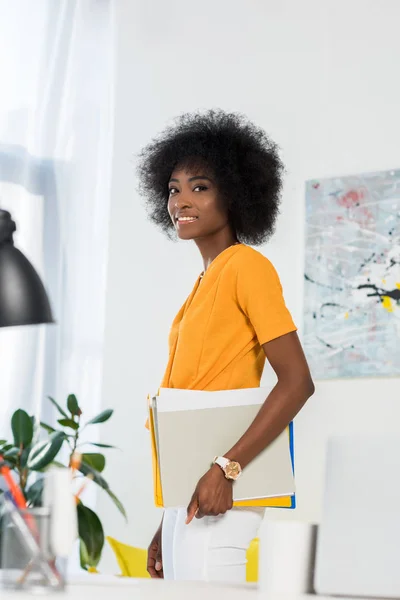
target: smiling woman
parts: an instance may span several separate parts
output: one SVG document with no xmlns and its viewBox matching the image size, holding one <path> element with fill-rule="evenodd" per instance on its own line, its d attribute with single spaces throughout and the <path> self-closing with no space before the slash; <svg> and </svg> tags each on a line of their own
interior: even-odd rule
<svg viewBox="0 0 400 600">
<path fill-rule="evenodd" d="M 220 111 L 209 111 L 204 114 L 185 115 L 143 151 L 139 168 L 142 189 L 152 220 L 171 236 L 172 231 L 181 239 L 194 241 L 202 257 L 204 268 L 191 293 L 174 320 L 169 338 L 170 354 L 161 387 L 212 391 L 259 387 L 266 357 L 279 379 L 253 422 L 231 449 L 221 448 L 227 454 L 215 458 L 212 466 L 200 479 L 186 509 L 167 508 L 163 520 L 150 545 L 148 555 L 148 572 L 155 578 L 244 582 L 246 578 L 246 550 L 256 534 L 268 502 L 263 498 L 250 501 L 246 507 L 233 508 L 232 484 L 242 470 L 281 434 L 312 393 L 314 388 L 293 320 L 285 304 L 278 275 L 267 258 L 244 243 L 261 244 L 272 234 L 278 210 L 283 168 L 275 145 L 264 132 L 241 116 Z M 186 477 L 176 464 L 177 477 Z"/>
<path fill-rule="evenodd" d="M 225 228 L 228 224 L 228 216 L 214 180 L 207 174 L 210 169 L 205 166 L 196 175 L 185 168 L 178 168 L 173 171 L 169 184 L 169 191 L 168 210 L 172 221 L 175 225 L 179 239 L 198 239 L 208 234 Z"/>
</svg>

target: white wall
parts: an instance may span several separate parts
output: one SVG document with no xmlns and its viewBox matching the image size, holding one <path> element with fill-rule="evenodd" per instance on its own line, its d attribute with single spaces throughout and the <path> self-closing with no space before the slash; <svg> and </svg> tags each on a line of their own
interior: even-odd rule
<svg viewBox="0 0 400 600">
<path fill-rule="evenodd" d="M 147 222 L 135 187 L 134 154 L 174 116 L 184 111 L 210 107 L 242 111 L 269 132 L 282 148 L 287 174 L 282 213 L 274 240 L 262 250 L 273 260 L 282 278 L 286 299 L 301 330 L 302 320 L 304 221 L 304 182 L 308 179 L 399 167 L 400 105 L 399 61 L 400 57 L 399 0 L 301 0 L 206 0 L 194 3 L 177 0 L 149 2 L 142 0 L 117 0 L 116 13 L 118 29 L 116 111 L 107 309 L 106 347 L 103 404 L 116 408 L 116 414 L 104 430 L 104 441 L 113 440 L 124 452 L 111 455 L 107 469 L 108 479 L 129 510 L 129 525 L 118 518 L 108 499 L 101 499 L 99 507 L 107 533 L 133 545 L 146 546 L 161 516 L 153 507 L 149 441 L 144 427 L 147 392 L 156 390 L 166 362 L 168 328 L 176 311 L 185 298 L 202 266 L 196 249 L 189 245 L 169 243 Z M 298 506 L 295 518 L 317 520 L 320 515 L 325 443 L 328 433 L 395 428 L 400 416 L 399 379 L 317 381 L 317 392 L 297 420 L 296 438 L 297 456 Z M 116 569 L 107 553 L 104 565 Z M 287 510 L 282 517 L 294 518 Z"/>
</svg>

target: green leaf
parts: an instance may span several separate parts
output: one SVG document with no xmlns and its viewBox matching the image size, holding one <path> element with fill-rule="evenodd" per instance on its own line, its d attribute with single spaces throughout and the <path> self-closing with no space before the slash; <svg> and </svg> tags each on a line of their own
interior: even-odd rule
<svg viewBox="0 0 400 600">
<path fill-rule="evenodd" d="M 98 443 L 88 442 L 90 445 L 95 446 L 100 448 L 111 449 L 116 449 L 116 447 L 115 446 L 101 443 Z"/>
<path fill-rule="evenodd" d="M 106 421 L 111 417 L 113 413 L 113 409 L 107 409 L 98 414 L 98 415 L 87 422 L 87 425 L 92 424 L 102 423 Z"/>
<path fill-rule="evenodd" d="M 42 497 L 44 485 L 44 478 L 39 479 L 29 487 L 25 494 L 30 506 L 38 507 L 42 505 Z"/>
<path fill-rule="evenodd" d="M 8 442 L 5 440 L 0 440 L 0 446 L 2 446 L 6 444 Z"/>
<path fill-rule="evenodd" d="M 62 415 L 66 418 L 68 418 L 68 415 L 61 407 L 52 397 L 48 396 L 48 398 L 60 413 Z"/>
<path fill-rule="evenodd" d="M 104 455 L 103 455 L 99 453 L 83 453 L 82 456 L 82 461 L 84 462 L 99 472 L 101 472 L 104 470 L 106 461 Z"/>
<path fill-rule="evenodd" d="M 91 474 L 94 482 L 98 485 L 108 494 L 115 504 L 126 520 L 127 518 L 126 512 L 123 505 L 115 495 L 110 489 L 108 484 L 98 471 L 83 461 L 79 467 L 79 471 L 86 475 Z"/>
<path fill-rule="evenodd" d="M 20 460 L 20 466 L 21 468 L 25 468 L 26 467 L 28 458 L 31 450 L 31 446 L 27 446 L 29 447 L 24 448 L 21 455 Z"/>
<path fill-rule="evenodd" d="M 14 447 L 13 444 L 6 444 L 6 445 L 2 447 L 1 452 L 2 450 L 2 454 L 3 454 L 9 450 Z"/>
<path fill-rule="evenodd" d="M 81 568 L 87 571 L 90 562 L 90 558 L 85 544 L 82 539 L 79 540 L 80 558 L 80 564 Z"/>
<path fill-rule="evenodd" d="M 54 460 L 58 453 L 65 439 L 65 435 L 64 432 L 53 432 L 47 440 L 37 443 L 32 449 L 28 457 L 27 466 L 29 469 L 37 471 L 42 469 Z"/>
<path fill-rule="evenodd" d="M 96 567 L 100 560 L 102 551 L 104 544 L 104 534 L 102 525 L 96 513 L 81 503 L 77 504 L 78 526 L 79 537 L 84 544 L 83 553 L 81 550 L 81 561 L 84 560 L 83 569 L 89 566 Z"/>
<path fill-rule="evenodd" d="M 20 451 L 19 448 L 13 447 L 11 448 L 5 452 L 4 451 L 3 457 L 6 458 L 14 457 L 18 456 Z"/>
<path fill-rule="evenodd" d="M 125 509 L 123 505 L 116 495 L 112 492 L 110 488 L 106 489 L 108 490 L 105 490 L 118 509 L 127 521 L 127 514 Z"/>
<path fill-rule="evenodd" d="M 64 418 L 66 419 L 59 419 L 58 422 L 61 425 L 65 427 L 68 427 L 74 430 L 80 429 L 79 428 L 79 424 L 72 419 L 68 418 Z"/>
<path fill-rule="evenodd" d="M 32 421 L 29 415 L 23 409 L 18 409 L 13 415 L 11 420 L 11 424 L 14 440 L 14 445 L 19 448 L 28 446 L 32 442 L 33 434 L 33 426 Z"/>
<path fill-rule="evenodd" d="M 83 414 L 78 404 L 77 398 L 74 394 L 70 394 L 67 399 L 67 406 L 72 416 Z"/>
<path fill-rule="evenodd" d="M 48 433 L 52 433 L 56 431 L 53 427 L 43 422 L 40 422 L 40 426 Z"/>
<path fill-rule="evenodd" d="M 109 485 L 108 484 L 104 479 L 99 472 L 90 465 L 82 461 L 79 467 L 79 471 L 85 475 L 92 475 L 93 479 L 101 488 L 105 490 L 109 489 Z"/>
</svg>

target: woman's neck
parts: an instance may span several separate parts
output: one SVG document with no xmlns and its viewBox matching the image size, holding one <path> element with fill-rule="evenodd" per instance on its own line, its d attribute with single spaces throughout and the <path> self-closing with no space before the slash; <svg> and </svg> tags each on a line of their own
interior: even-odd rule
<svg viewBox="0 0 400 600">
<path fill-rule="evenodd" d="M 196 239 L 195 242 L 202 256 L 204 267 L 204 272 L 205 272 L 213 260 L 222 252 L 229 247 L 239 242 L 233 233 L 230 228 L 225 228 L 213 234 L 203 238 Z"/>
</svg>

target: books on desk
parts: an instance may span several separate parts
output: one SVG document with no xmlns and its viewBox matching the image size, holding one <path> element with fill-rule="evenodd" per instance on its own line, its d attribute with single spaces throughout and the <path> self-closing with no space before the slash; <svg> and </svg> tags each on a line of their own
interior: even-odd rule
<svg viewBox="0 0 400 600">
<path fill-rule="evenodd" d="M 222 455 L 237 442 L 252 423 L 268 394 L 267 388 L 254 388 L 212 392 L 161 388 L 158 395 L 149 402 L 151 436 L 152 440 L 155 496 L 157 506 L 170 507 L 187 506 L 199 480 L 210 467 L 214 456 Z M 293 469 L 293 423 L 280 435 L 243 470 L 242 476 L 233 484 L 234 506 L 267 506 L 289 508 L 295 508 L 295 489 Z"/>
</svg>

